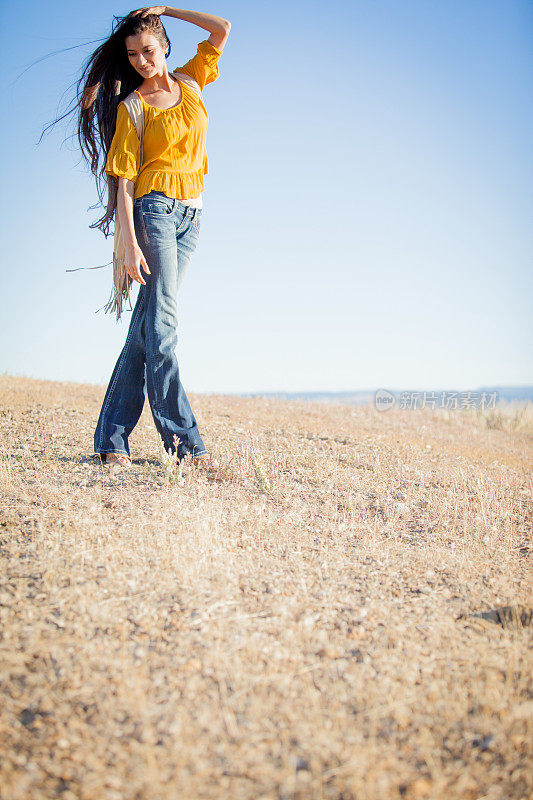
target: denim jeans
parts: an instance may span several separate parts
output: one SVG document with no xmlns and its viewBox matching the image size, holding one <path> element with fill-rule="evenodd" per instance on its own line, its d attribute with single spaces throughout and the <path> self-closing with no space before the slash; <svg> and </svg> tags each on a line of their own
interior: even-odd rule
<svg viewBox="0 0 533 800">
<path fill-rule="evenodd" d="M 124 453 L 130 456 L 128 438 L 140 418 L 147 393 L 154 422 L 167 452 L 175 453 L 174 434 L 179 438 L 177 452 L 179 460 L 189 452 L 194 456 L 207 452 L 181 381 L 176 353 L 178 316 L 177 293 L 198 241 L 202 209 L 187 206 L 177 199 L 170 198 L 160 191 L 152 191 L 134 200 L 133 214 L 136 238 L 152 274 L 140 272 L 147 284 L 140 284 L 125 343 L 113 370 L 100 413 L 94 436 L 94 453 Z"/>
</svg>

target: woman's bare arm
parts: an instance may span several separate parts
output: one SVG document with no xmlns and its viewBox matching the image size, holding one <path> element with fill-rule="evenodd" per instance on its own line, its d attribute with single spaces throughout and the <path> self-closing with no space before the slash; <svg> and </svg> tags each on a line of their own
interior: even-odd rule
<svg viewBox="0 0 533 800">
<path fill-rule="evenodd" d="M 117 193 L 117 207 L 116 212 L 119 216 L 121 232 L 125 247 L 125 254 L 126 268 L 130 277 L 142 284 L 146 283 L 141 274 L 140 267 L 142 266 L 144 270 L 147 274 L 151 274 L 143 254 L 138 244 L 135 233 L 133 211 L 134 194 L 135 186 L 134 182 L 128 179 L 120 177 Z"/>
<path fill-rule="evenodd" d="M 181 9 L 177 9 L 170 7 L 165 7 L 164 15 L 174 17 L 195 24 L 204 29 L 210 31 L 210 35 L 207 41 L 222 51 L 230 32 L 231 24 L 228 20 L 217 16 L 204 13 Z"/>
<path fill-rule="evenodd" d="M 122 235 L 123 240 L 125 245 L 136 243 L 136 239 L 134 227 L 133 210 L 134 190 L 135 186 L 134 181 L 119 177 L 118 179 L 117 202 L 117 211 L 119 215 Z"/>
</svg>

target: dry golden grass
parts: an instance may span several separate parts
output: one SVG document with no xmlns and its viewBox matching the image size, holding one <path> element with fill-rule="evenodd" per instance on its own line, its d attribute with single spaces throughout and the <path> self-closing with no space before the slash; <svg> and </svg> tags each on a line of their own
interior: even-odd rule
<svg viewBox="0 0 533 800">
<path fill-rule="evenodd" d="M 158 439 L 147 404 L 131 440 L 132 470 L 111 472 L 92 457 L 92 438 L 105 387 L 35 380 L 3 374 L 0 379 L 1 590 L 1 800 L 117 800 L 240 799 L 393 800 L 404 798 L 502 800 L 532 797 L 531 616 L 503 624 L 473 615 L 503 606 L 531 608 L 531 408 L 503 411 L 503 416 L 427 410 L 378 412 L 371 407 L 193 394 L 189 396 L 206 444 L 226 467 L 216 481 L 186 465 L 181 475 L 160 461 Z"/>
</svg>

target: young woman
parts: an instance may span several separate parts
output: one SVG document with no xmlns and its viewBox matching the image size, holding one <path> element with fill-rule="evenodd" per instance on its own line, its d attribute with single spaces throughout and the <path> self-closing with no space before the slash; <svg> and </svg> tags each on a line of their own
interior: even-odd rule
<svg viewBox="0 0 533 800">
<path fill-rule="evenodd" d="M 93 130 L 95 116 L 106 155 L 104 172 L 118 179 L 116 206 L 125 248 L 125 263 L 129 277 L 140 284 L 125 343 L 112 372 L 94 434 L 94 451 L 106 464 L 131 465 L 128 438 L 140 417 L 147 393 L 154 421 L 167 452 L 176 453 L 180 460 L 190 453 L 194 464 L 200 467 L 209 458 L 182 383 L 175 351 L 177 340 L 177 292 L 198 241 L 202 211 L 203 175 L 209 171 L 205 143 L 208 119 L 202 96 L 186 81 L 177 79 L 166 67 L 171 45 L 159 16 L 168 16 L 190 22 L 210 32 L 209 37 L 198 44 L 196 55 L 175 70 L 194 78 L 200 90 L 219 77 L 218 62 L 230 31 L 230 23 L 223 18 L 198 12 L 159 6 L 132 11 L 93 55 L 88 66 L 84 94 L 84 108 L 80 113 L 80 138 L 91 154 L 94 168 L 96 149 Z M 139 137 L 123 99 L 134 90 L 139 94 L 144 114 L 143 161 L 140 165 Z M 97 227 L 110 222 L 107 214 Z"/>
</svg>

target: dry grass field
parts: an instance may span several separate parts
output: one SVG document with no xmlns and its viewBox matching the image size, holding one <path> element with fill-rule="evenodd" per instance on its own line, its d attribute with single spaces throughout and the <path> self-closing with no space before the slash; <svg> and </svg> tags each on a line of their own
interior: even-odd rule
<svg viewBox="0 0 533 800">
<path fill-rule="evenodd" d="M 388 410 L 324 403 L 188 394 L 206 445 L 223 465 L 213 477 L 186 464 L 181 473 L 163 460 L 148 405 L 130 441 L 134 467 L 127 471 L 102 466 L 93 456 L 92 438 L 105 387 L 28 379 L 0 374 L 1 731 L 1 800 L 198 800 L 206 798 L 237 800 L 529 800 L 533 793 L 533 734 L 531 576 L 533 409 L 508 407 L 498 411 Z"/>
</svg>

